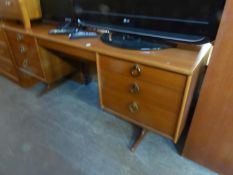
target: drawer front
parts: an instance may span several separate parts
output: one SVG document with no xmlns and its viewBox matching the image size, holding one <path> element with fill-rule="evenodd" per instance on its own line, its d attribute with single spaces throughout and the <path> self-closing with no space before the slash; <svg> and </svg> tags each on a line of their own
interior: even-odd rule
<svg viewBox="0 0 233 175">
<path fill-rule="evenodd" d="M 12 48 L 14 48 L 13 50 L 16 62 L 19 67 L 34 74 L 38 76 L 43 77 L 43 74 L 40 61 L 38 55 L 37 50 L 32 46 L 19 45 L 15 47 Z M 21 53 L 19 50 L 22 48 L 20 47 L 25 47 L 26 51 L 25 53 Z"/>
<path fill-rule="evenodd" d="M 177 115 L 171 112 L 162 109 L 152 104 L 147 104 L 143 101 L 128 95 L 129 94 L 124 94 L 105 88 L 103 88 L 103 94 L 102 98 L 105 109 L 109 109 L 119 114 L 125 118 L 125 119 L 129 119 L 130 121 L 134 121 L 138 124 L 143 124 L 143 125 L 154 129 L 171 137 L 173 137 L 175 129 L 176 129 Z"/>
<path fill-rule="evenodd" d="M 16 71 L 12 63 L 4 60 L 0 59 L 0 71 L 6 72 L 11 75 L 16 77 L 17 76 Z"/>
<path fill-rule="evenodd" d="M 155 105 L 162 109 L 169 111 L 176 114 L 179 114 L 181 104 L 183 95 L 183 93 L 178 93 L 178 92 L 168 88 L 162 86 L 156 85 L 151 84 L 143 81 L 137 80 L 129 76 L 119 75 L 121 74 L 115 74 L 111 72 L 103 70 L 101 70 L 101 75 L 102 87 L 105 88 L 116 91 L 122 94 L 126 94 L 130 97 L 143 101 L 144 104 L 153 105 Z"/>
<path fill-rule="evenodd" d="M 31 73 L 43 78 L 43 73 L 36 45 L 35 39 L 33 37 L 19 33 L 14 32 L 10 31 L 7 31 L 7 36 L 11 46 L 17 66 L 21 67 L 20 68 L 30 72 Z"/>
<path fill-rule="evenodd" d="M 7 30 L 6 33 L 9 40 L 13 43 L 17 44 L 22 43 L 26 45 L 33 45 L 33 46 L 35 45 L 35 41 L 33 37 L 28 35 L 23 34 L 23 33 L 11 31 L 9 30 Z"/>
<path fill-rule="evenodd" d="M 178 92 L 183 93 L 185 87 L 186 81 L 186 76 L 159 69 L 153 68 L 146 66 L 134 63 L 124 61 L 105 56 L 101 55 L 103 56 L 100 56 L 100 65 L 101 69 L 106 70 L 113 73 L 120 74 L 126 76 L 132 77 L 138 80 L 144 81 L 152 84 L 162 86 L 167 88 L 172 89 Z"/>
<path fill-rule="evenodd" d="M 176 128 L 186 84 L 186 76 L 159 69 L 137 64 L 112 58 L 105 56 L 100 56 L 99 62 L 101 87 L 102 102 L 105 109 L 113 111 L 127 119 L 145 127 L 146 126 L 169 136 L 173 138 Z"/>
<path fill-rule="evenodd" d="M 0 56 L 7 59 L 10 59 L 10 56 L 8 48 L 6 44 L 5 43 L 1 43 L 0 41 Z"/>
<path fill-rule="evenodd" d="M 22 15 L 21 14 L 20 8 L 18 0 L 0 0 L 0 16 L 11 19 L 21 19 Z"/>
<path fill-rule="evenodd" d="M 5 38 L 4 35 L 3 30 L 0 26 L 0 40 L 1 42 L 5 42 Z"/>
</svg>

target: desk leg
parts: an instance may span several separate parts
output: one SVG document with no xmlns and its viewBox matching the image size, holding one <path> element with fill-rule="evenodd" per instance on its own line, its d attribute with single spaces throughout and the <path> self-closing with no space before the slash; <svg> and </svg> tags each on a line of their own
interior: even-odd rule
<svg viewBox="0 0 233 175">
<path fill-rule="evenodd" d="M 147 133 L 148 131 L 144 128 L 140 128 L 140 130 L 138 134 L 137 135 L 136 139 L 132 145 L 130 149 L 132 151 L 130 152 L 135 152 L 136 149 L 143 139 Z"/>
</svg>

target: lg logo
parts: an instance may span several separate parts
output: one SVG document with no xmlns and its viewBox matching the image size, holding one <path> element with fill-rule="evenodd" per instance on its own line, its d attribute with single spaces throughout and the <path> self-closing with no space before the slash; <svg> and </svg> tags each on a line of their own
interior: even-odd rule
<svg viewBox="0 0 233 175">
<path fill-rule="evenodd" d="M 123 21 L 124 24 L 129 24 L 130 23 L 130 19 L 128 18 L 124 18 Z"/>
</svg>

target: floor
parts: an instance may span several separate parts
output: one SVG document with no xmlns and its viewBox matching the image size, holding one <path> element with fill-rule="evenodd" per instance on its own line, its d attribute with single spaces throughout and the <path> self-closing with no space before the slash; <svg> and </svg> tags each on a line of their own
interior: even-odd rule
<svg viewBox="0 0 233 175">
<path fill-rule="evenodd" d="M 96 83 L 92 83 L 86 86 L 70 81 L 42 97 L 38 98 L 35 96 L 44 85 L 41 84 L 29 90 L 22 89 L 8 80 L 0 76 L 0 175 L 214 175 L 216 174 L 180 156 L 171 141 L 152 133 L 148 134 L 136 151 L 135 153 L 131 153 L 128 148 L 131 139 L 133 128 L 131 124 L 103 111 L 99 108 L 98 95 L 98 87 Z"/>
</svg>

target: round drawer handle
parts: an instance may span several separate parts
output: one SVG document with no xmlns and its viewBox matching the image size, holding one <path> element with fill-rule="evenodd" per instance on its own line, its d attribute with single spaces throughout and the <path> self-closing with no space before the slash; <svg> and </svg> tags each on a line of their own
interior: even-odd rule
<svg viewBox="0 0 233 175">
<path fill-rule="evenodd" d="M 12 2 L 8 0 L 5 1 L 5 6 L 8 7 L 10 7 L 12 4 Z"/>
<path fill-rule="evenodd" d="M 130 92 L 133 94 L 135 94 L 140 92 L 140 88 L 138 84 L 137 83 L 133 83 L 135 84 L 130 85 Z"/>
<path fill-rule="evenodd" d="M 23 64 L 22 64 L 24 68 L 28 67 L 29 63 L 29 58 L 28 60 L 27 58 L 23 60 Z"/>
<path fill-rule="evenodd" d="M 24 39 L 24 35 L 20 33 L 17 33 L 16 37 L 17 41 L 22 41 Z"/>
<path fill-rule="evenodd" d="M 130 112 L 135 113 L 139 111 L 139 106 L 136 102 L 132 102 L 131 105 L 130 103 L 128 107 Z"/>
<path fill-rule="evenodd" d="M 19 50 L 21 54 L 27 53 L 26 52 L 27 50 L 25 46 L 20 46 Z"/>
<path fill-rule="evenodd" d="M 138 64 L 135 64 L 131 70 L 131 75 L 134 77 L 139 77 L 141 74 L 141 69 Z"/>
</svg>

